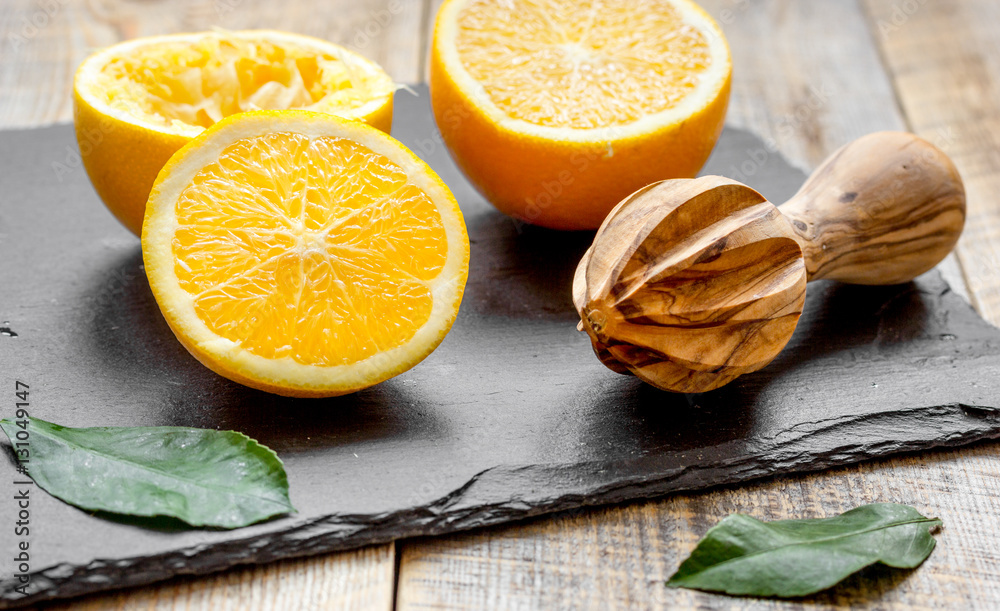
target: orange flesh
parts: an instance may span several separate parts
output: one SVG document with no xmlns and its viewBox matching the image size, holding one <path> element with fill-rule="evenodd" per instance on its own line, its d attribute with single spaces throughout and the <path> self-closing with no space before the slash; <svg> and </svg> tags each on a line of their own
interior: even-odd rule
<svg viewBox="0 0 1000 611">
<path fill-rule="evenodd" d="M 700 75 L 711 65 L 709 42 L 702 32 L 685 23 L 677 10 L 665 0 L 616 0 L 581 2 L 577 0 L 520 0 L 513 2 L 474 0 L 459 13 L 456 46 L 461 62 L 472 78 L 483 85 L 491 101 L 508 116 L 541 126 L 589 129 L 632 123 L 647 115 L 673 108 L 698 85 Z"/>
<path fill-rule="evenodd" d="M 164 126 L 177 122 L 207 128 L 226 116 L 247 110 L 295 108 L 330 112 L 359 108 L 374 97 L 391 94 L 393 84 L 380 75 L 361 70 L 336 56 L 290 43 L 213 34 L 193 42 L 168 42 L 135 49 L 129 54 L 113 58 L 94 77 L 98 84 L 91 89 L 107 105 Z"/>
<path fill-rule="evenodd" d="M 327 366 L 351 364 L 406 343 L 429 318 L 434 301 L 428 283 L 440 274 L 447 256 L 447 240 L 439 211 L 425 193 L 408 181 L 403 170 L 387 158 L 351 140 L 333 137 L 310 137 L 288 133 L 273 133 L 239 140 L 226 148 L 217 161 L 202 168 L 176 201 L 177 230 L 172 243 L 179 286 L 193 297 L 196 314 L 214 333 L 236 343 L 251 353 L 269 359 L 288 357 L 301 364 Z"/>
</svg>

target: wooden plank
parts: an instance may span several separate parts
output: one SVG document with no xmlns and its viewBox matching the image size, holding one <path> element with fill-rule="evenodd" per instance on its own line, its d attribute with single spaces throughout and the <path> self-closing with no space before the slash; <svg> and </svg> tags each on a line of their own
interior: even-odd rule
<svg viewBox="0 0 1000 611">
<path fill-rule="evenodd" d="M 157 585 L 51 604 L 43 607 L 51 611 L 99 611 L 110 609 L 121 611 L 184 609 L 188 611 L 310 611 L 320 609 L 391 610 L 393 605 L 394 571 L 394 545 L 388 544 L 364 548 L 356 551 L 235 569 L 221 574 L 200 578 L 180 578 Z"/>
<path fill-rule="evenodd" d="M 881 461 L 819 474 L 797 476 L 630 506 L 581 513 L 449 538 L 401 543 L 397 605 L 398 609 L 557 608 L 734 608 L 747 609 L 868 607 L 885 609 L 988 608 L 1000 605 L 1000 464 L 994 443 L 969 449 Z M 875 130 L 907 129 L 864 13 L 853 0 L 809 3 L 786 0 L 702 0 L 702 4 L 721 22 L 734 52 L 734 80 L 728 123 L 757 131 L 794 162 L 810 169 L 841 144 Z M 709 527 L 728 513 L 741 512 L 763 519 L 830 516 L 867 502 L 909 503 L 944 520 L 938 548 L 925 565 L 912 573 L 873 569 L 831 591 L 804 601 L 784 602 L 729 598 L 685 590 L 668 590 L 662 585 Z M 948 130 L 932 126 L 921 133 L 953 155 L 959 151 Z M 981 25 L 982 31 L 997 30 L 1000 19 Z M 925 42 L 922 57 L 928 59 L 936 45 Z M 1000 278 L 995 264 L 990 278 Z"/>
<path fill-rule="evenodd" d="M 833 150 L 862 135 L 882 129 L 906 129 L 897 109 L 891 85 L 868 35 L 866 21 L 853 0 L 802 3 L 789 1 L 748 2 L 744 0 L 712 0 L 700 2 L 720 23 L 730 44 L 733 57 L 733 90 L 726 123 L 758 132 L 788 159 L 803 168 L 814 168 Z"/>
<path fill-rule="evenodd" d="M 997 509 L 996 445 L 984 445 L 969 450 L 865 464 L 817 475 L 792 477 L 694 495 L 681 495 L 663 501 L 592 511 L 440 539 L 403 544 L 397 609 L 508 609 L 804 609 L 869 608 L 909 610 L 995 608 L 1000 598 L 1000 522 Z M 665 588 L 664 583 L 705 532 L 723 516 L 737 511 L 763 519 L 830 516 L 866 501 L 909 503 L 944 520 L 944 528 L 936 535 L 938 546 L 926 563 L 914 571 L 870 570 L 821 595 L 788 602 L 723 597 L 715 594 Z"/>
<path fill-rule="evenodd" d="M 417 81 L 421 73 L 421 49 L 425 8 L 423 0 L 312 0 L 301 2 L 275 2 L 268 0 L 189 0 L 185 2 L 134 3 L 121 0 L 82 2 L 75 0 L 4 0 L 0 8 L 0 127 L 29 127 L 72 119 L 71 93 L 74 70 L 87 55 L 95 49 L 135 37 L 222 27 L 226 29 L 268 28 L 296 32 L 330 40 L 356 50 L 380 63 L 396 81 L 406 83 Z"/>
<path fill-rule="evenodd" d="M 996 194 L 1000 188 L 1000 28 L 1000 4 L 989 0 L 941 1 L 914 0 L 891 2 L 865 0 L 873 25 L 873 35 L 881 48 L 900 98 L 902 109 L 915 133 L 945 139 L 945 149 L 954 160 L 967 186 L 968 214 L 965 231 L 957 249 L 976 308 L 989 320 L 1000 325 L 1000 208 L 996 204 Z"/>
</svg>

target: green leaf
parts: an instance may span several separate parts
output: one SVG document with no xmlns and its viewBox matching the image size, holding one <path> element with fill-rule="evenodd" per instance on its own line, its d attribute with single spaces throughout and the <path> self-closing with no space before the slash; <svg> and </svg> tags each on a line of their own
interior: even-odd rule
<svg viewBox="0 0 1000 611">
<path fill-rule="evenodd" d="M 281 461 L 272 450 L 237 432 L 179 427 L 122 427 L 68 428 L 30 417 L 25 428 L 25 420 L 0 420 L 0 426 L 9 438 L 16 448 L 28 450 L 28 456 L 18 455 L 33 480 L 48 493 L 78 508 L 144 517 L 171 516 L 194 526 L 237 528 L 293 511 L 288 494 L 288 480 Z"/>
<path fill-rule="evenodd" d="M 666 584 L 671 587 L 681 587 L 743 595 L 774 597 L 795 597 L 809 595 L 830 587 L 863 568 L 878 563 L 898 568 L 916 568 L 927 558 L 936 545 L 930 529 L 941 525 L 941 520 L 923 517 L 912 507 L 896 504 L 871 504 L 854 509 L 832 518 L 791 520 L 764 522 L 739 514 L 728 516 L 709 531 Z"/>
</svg>

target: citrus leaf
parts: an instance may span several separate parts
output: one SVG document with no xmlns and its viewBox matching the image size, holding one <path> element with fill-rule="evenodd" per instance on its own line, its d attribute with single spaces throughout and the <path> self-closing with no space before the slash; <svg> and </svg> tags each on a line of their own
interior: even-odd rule
<svg viewBox="0 0 1000 611">
<path fill-rule="evenodd" d="M 36 484 L 54 496 L 81 509 L 145 517 L 170 516 L 194 526 L 237 528 L 293 511 L 288 494 L 288 480 L 281 461 L 273 451 L 241 433 L 182 427 L 120 427 L 68 428 L 34 418 L 0 421 L 0 426 L 13 443 L 27 444 L 14 447 L 28 450 L 27 456 L 19 454 L 18 458 Z"/>
<path fill-rule="evenodd" d="M 729 515 L 708 532 L 665 585 L 734 594 L 774 597 L 795 597 L 809 595 L 830 587 L 863 568 L 878 563 L 898 568 L 916 568 L 927 558 L 936 545 L 930 529 L 942 525 L 940 520 L 923 516 L 912 507 L 896 504 L 869 504 L 830 518 L 763 522 L 741 514 Z"/>
</svg>

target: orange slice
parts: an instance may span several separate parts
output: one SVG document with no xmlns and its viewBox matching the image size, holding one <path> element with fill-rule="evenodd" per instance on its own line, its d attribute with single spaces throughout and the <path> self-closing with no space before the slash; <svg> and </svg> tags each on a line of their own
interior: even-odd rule
<svg viewBox="0 0 1000 611">
<path fill-rule="evenodd" d="M 161 170 L 147 204 L 142 239 L 145 268 L 154 296 L 174 334 L 197 359 L 220 375 L 252 387 L 288 396 L 328 396 L 357 391 L 405 371 L 425 358 L 443 339 L 456 317 L 468 273 L 469 243 L 462 215 L 452 194 L 431 169 L 396 140 L 364 124 L 308 111 L 260 111 L 233 115 L 217 123 L 180 150 Z"/>
<path fill-rule="evenodd" d="M 487 198 L 502 211 L 532 223 L 560 229 L 594 229 L 621 199 L 652 181 L 695 176 L 707 159 L 722 130 L 730 89 L 731 62 L 727 43 L 717 24 L 691 0 L 445 0 L 438 12 L 431 51 L 430 78 L 432 106 L 444 140 L 459 166 Z"/>
<path fill-rule="evenodd" d="M 338 45 L 310 37 L 268 30 L 235 32 L 218 31 L 140 38 L 103 49 L 87 58 L 76 73 L 74 84 L 74 120 L 83 162 L 98 195 L 117 218 L 138 236 L 141 229 L 145 203 L 156 175 L 173 153 L 212 124 L 233 113 L 263 109 L 307 109 L 363 121 L 388 133 L 391 128 L 393 81 L 378 65 Z"/>
</svg>

